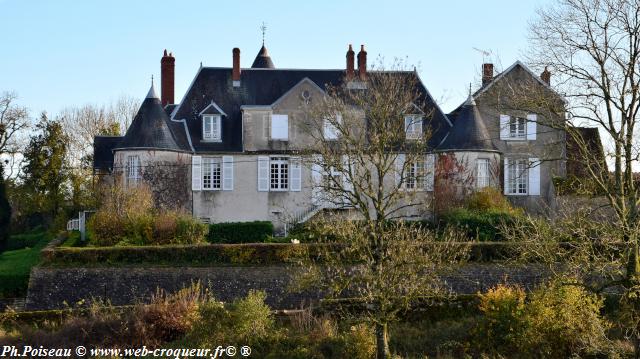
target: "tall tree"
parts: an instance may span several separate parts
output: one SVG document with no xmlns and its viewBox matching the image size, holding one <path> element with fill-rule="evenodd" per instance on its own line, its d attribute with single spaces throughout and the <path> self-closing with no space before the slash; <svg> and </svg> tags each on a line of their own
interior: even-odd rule
<svg viewBox="0 0 640 359">
<path fill-rule="evenodd" d="M 66 160 L 67 160 L 68 139 L 59 122 L 48 119 L 46 113 L 42 113 L 39 123 L 35 126 L 36 132 L 30 139 L 29 143 L 24 153 L 25 164 L 22 176 L 24 187 L 30 195 L 31 212 L 41 212 L 48 215 L 49 219 L 54 219 L 60 212 L 64 203 L 67 189 L 68 171 Z"/>
<path fill-rule="evenodd" d="M 549 231 L 547 225 L 532 231 L 535 226 L 527 225 L 514 232 L 513 237 L 526 244 L 525 254 L 539 258 L 543 257 L 549 263 L 566 262 L 565 268 L 573 269 L 574 278 L 581 284 L 598 291 L 614 286 L 623 289 L 635 307 L 640 309 L 640 243 L 640 190 L 638 178 L 633 176 L 640 163 L 640 139 L 636 128 L 640 107 L 640 3 L 635 0 L 562 0 L 539 10 L 530 27 L 530 62 L 544 70 L 542 79 L 551 82 L 552 88 L 566 97 L 566 103 L 557 103 L 545 95 L 546 89 L 539 90 L 526 84 L 510 84 L 503 89 L 517 107 L 538 113 L 562 114 L 566 109 L 570 119 L 561 123 L 544 123 L 548 126 L 564 129 L 577 154 L 570 156 L 581 161 L 590 185 L 585 186 L 604 196 L 608 203 L 606 220 L 614 223 L 597 223 L 598 227 L 594 227 L 593 214 L 580 213 L 579 217 L 563 223 L 575 230 L 565 237 L 559 235 L 558 229 Z M 611 171 L 607 169 L 591 138 L 585 138 L 579 126 L 598 127 L 602 137 Z M 640 358 L 640 319 L 635 326 L 636 358 Z M 570 251 L 555 242 L 558 237 L 572 239 Z M 592 278 L 595 270 L 600 274 L 602 281 L 588 283 L 583 280 L 588 273 Z M 578 222 L 583 228 L 571 226 Z"/>
<path fill-rule="evenodd" d="M 437 246 L 434 234 L 404 223 L 405 219 L 424 217 L 429 212 L 435 160 L 427 153 L 427 144 L 430 137 L 430 122 L 436 105 L 427 103 L 416 73 L 410 70 L 406 71 L 402 63 L 396 63 L 387 71 L 381 67 L 368 72 L 365 79 L 352 82 L 346 80 L 342 86 L 328 88 L 325 96 L 308 105 L 308 134 L 313 140 L 307 152 L 315 181 L 313 192 L 318 207 L 348 209 L 356 213 L 357 223 L 347 221 L 343 218 L 330 218 L 318 220 L 311 224 L 320 242 L 328 245 L 322 246 L 318 255 L 304 265 L 310 270 L 302 277 L 321 287 L 328 299 L 334 299 L 336 303 L 357 303 L 360 309 L 356 312 L 360 318 L 376 326 L 377 358 L 389 358 L 389 351 L 387 327 L 402 312 L 407 310 L 420 298 L 427 296 L 440 296 L 447 292 L 439 276 L 444 267 L 461 262 L 465 256 L 465 249 L 447 238 Z"/>
<path fill-rule="evenodd" d="M 0 158 L 10 160 L 10 168 L 6 174 L 11 178 L 16 166 L 17 155 L 22 151 L 22 141 L 21 137 L 30 126 L 29 114 L 26 108 L 16 105 L 17 94 L 11 92 L 3 92 L 0 96 Z"/>
<path fill-rule="evenodd" d="M 10 231 L 11 209 L 9 202 L 7 197 L 6 186 L 4 179 L 4 170 L 3 163 L 4 162 L 0 161 L 0 252 L 2 252 L 6 247 Z"/>
</svg>

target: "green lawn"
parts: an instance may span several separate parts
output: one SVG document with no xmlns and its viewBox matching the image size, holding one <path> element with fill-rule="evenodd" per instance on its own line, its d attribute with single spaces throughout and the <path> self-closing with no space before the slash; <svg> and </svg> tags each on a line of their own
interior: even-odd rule
<svg viewBox="0 0 640 359">
<path fill-rule="evenodd" d="M 32 267 L 40 262 L 40 251 L 51 239 L 51 235 L 45 232 L 29 233 L 30 240 L 35 237 L 40 239 L 29 243 L 33 243 L 33 247 L 27 247 L 20 249 L 6 251 L 0 254 L 0 298 L 20 297 L 26 294 L 30 272 Z M 19 240 L 21 235 L 12 236 L 12 241 Z"/>
</svg>

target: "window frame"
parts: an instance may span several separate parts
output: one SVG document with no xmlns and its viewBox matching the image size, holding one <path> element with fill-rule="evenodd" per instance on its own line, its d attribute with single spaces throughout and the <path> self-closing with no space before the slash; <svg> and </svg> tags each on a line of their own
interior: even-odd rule
<svg viewBox="0 0 640 359">
<path fill-rule="evenodd" d="M 487 158 L 476 158 L 476 188 L 479 189 L 490 187 L 491 183 L 490 166 L 490 160 Z M 481 174 L 481 168 L 484 168 L 484 175 Z"/>
<path fill-rule="evenodd" d="M 137 185 L 141 178 L 141 163 L 139 155 L 127 155 L 126 158 L 127 183 Z"/>
<path fill-rule="evenodd" d="M 269 191 L 280 192 L 290 191 L 290 185 L 289 183 L 291 174 L 290 167 L 290 157 L 280 156 L 273 156 L 269 158 Z"/>
<path fill-rule="evenodd" d="M 529 194 L 529 172 L 528 168 L 529 164 L 527 159 L 517 158 L 510 158 L 508 164 L 508 177 L 510 178 L 504 179 L 507 181 L 507 195 L 516 196 L 524 196 Z"/>
<path fill-rule="evenodd" d="M 209 114 L 203 114 L 202 117 L 202 140 L 206 142 L 222 142 L 221 123 L 221 115 Z M 207 122 L 210 122 L 211 127 L 210 132 L 207 132 Z"/>
<path fill-rule="evenodd" d="M 405 139 L 410 140 L 419 140 L 423 138 L 423 122 L 424 120 L 422 115 L 418 114 L 406 114 L 404 117 Z"/>
<path fill-rule="evenodd" d="M 202 157 L 201 170 L 201 180 L 202 185 L 201 189 L 204 191 L 218 191 L 222 190 L 223 173 L 222 162 L 222 157 Z M 215 172 L 217 172 L 217 180 L 215 178 Z M 209 183 L 208 187 L 206 181 L 210 182 Z M 210 176 L 208 180 L 205 177 Z M 215 185 L 217 181 L 217 186 Z"/>
<path fill-rule="evenodd" d="M 509 134 L 508 138 L 514 140 L 527 140 L 527 118 L 516 116 L 510 116 L 508 124 Z"/>
<path fill-rule="evenodd" d="M 426 187 L 427 167 L 426 159 L 419 159 L 418 161 L 407 164 L 406 172 L 409 172 L 405 174 L 404 186 L 403 186 L 405 190 L 416 191 L 426 191 Z"/>
</svg>

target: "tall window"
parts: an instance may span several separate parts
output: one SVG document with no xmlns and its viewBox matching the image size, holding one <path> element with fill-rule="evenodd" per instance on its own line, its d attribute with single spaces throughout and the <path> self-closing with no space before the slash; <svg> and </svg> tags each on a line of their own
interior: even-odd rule
<svg viewBox="0 0 640 359">
<path fill-rule="evenodd" d="M 134 185 L 138 183 L 141 177 L 141 173 L 140 162 L 139 156 L 135 155 L 130 155 L 132 156 L 127 156 L 127 168 L 126 166 L 127 174 L 127 179 L 128 183 Z"/>
<path fill-rule="evenodd" d="M 418 115 L 406 115 L 404 119 L 405 123 L 406 139 L 422 139 L 422 124 L 423 120 L 422 116 Z"/>
<path fill-rule="evenodd" d="M 508 169 L 507 194 L 528 194 L 528 169 L 527 171 L 528 161 L 525 159 L 509 159 L 508 165 Z"/>
<path fill-rule="evenodd" d="M 206 157 L 202 159 L 202 188 L 205 190 L 217 190 L 221 189 L 221 179 L 222 175 L 221 166 L 221 162 L 220 158 L 208 158 Z"/>
<path fill-rule="evenodd" d="M 270 161 L 270 190 L 275 191 L 282 190 L 280 191 L 285 191 L 288 189 L 289 177 L 289 162 L 287 157 L 272 157 Z"/>
<path fill-rule="evenodd" d="M 476 159 L 476 184 L 478 189 L 486 187 L 490 185 L 490 181 L 489 160 L 487 159 Z"/>
<path fill-rule="evenodd" d="M 526 139 L 526 127 L 527 121 L 525 118 L 515 117 L 511 117 L 509 121 L 509 137 L 513 138 L 517 138 Z"/>
<path fill-rule="evenodd" d="M 425 179 L 426 177 L 425 164 L 424 160 L 419 160 L 414 163 L 409 164 L 406 169 L 407 173 L 406 174 L 405 188 L 410 189 L 421 190 L 425 190 Z"/>
<path fill-rule="evenodd" d="M 203 115 L 203 139 L 207 141 L 221 141 L 221 117 L 218 115 Z"/>
</svg>

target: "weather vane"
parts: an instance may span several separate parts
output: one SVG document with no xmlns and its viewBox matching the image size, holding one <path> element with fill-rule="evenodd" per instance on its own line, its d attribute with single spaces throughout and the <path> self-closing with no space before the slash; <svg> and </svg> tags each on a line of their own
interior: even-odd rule
<svg viewBox="0 0 640 359">
<path fill-rule="evenodd" d="M 262 24 L 260 28 L 262 32 L 262 44 L 264 47 L 265 39 L 265 35 L 267 28 L 265 23 L 263 21 Z"/>
</svg>

